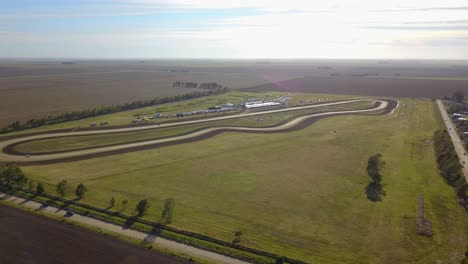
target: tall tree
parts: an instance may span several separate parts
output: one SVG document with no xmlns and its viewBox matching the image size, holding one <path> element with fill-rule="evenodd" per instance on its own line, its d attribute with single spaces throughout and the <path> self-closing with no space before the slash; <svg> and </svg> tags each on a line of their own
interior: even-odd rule
<svg viewBox="0 0 468 264">
<path fill-rule="evenodd" d="M 14 182 L 14 187 L 18 189 L 24 188 L 28 181 L 28 180 L 26 176 L 25 176 L 22 172 L 16 175 L 13 180 Z"/>
<path fill-rule="evenodd" d="M 41 195 L 44 193 L 45 193 L 45 191 L 44 187 L 42 183 L 38 183 L 36 186 L 36 194 Z"/>
<path fill-rule="evenodd" d="M 18 187 L 18 185 L 25 184 L 25 179 L 27 182 L 27 179 L 21 169 L 21 168 L 14 165 L 7 165 L 3 170 L 3 180 L 6 184 L 7 186 L 12 187 Z"/>
<path fill-rule="evenodd" d="M 284 262 L 284 257 L 277 257 L 275 263 L 276 264 L 283 264 Z"/>
<path fill-rule="evenodd" d="M 381 154 L 375 154 L 368 159 L 368 164 L 366 170 L 368 174 L 372 180 L 367 186 L 365 191 L 368 199 L 374 202 L 381 201 L 383 196 L 387 194 L 383 189 L 381 182 L 382 178 L 381 170 L 385 167 L 385 161 L 383 161 Z"/>
<path fill-rule="evenodd" d="M 56 192 L 62 197 L 64 197 L 66 192 L 67 185 L 67 181 L 65 180 L 63 180 L 57 184 L 56 188 Z"/>
<path fill-rule="evenodd" d="M 166 224 L 170 224 L 172 221 L 173 211 L 175 204 L 175 200 L 171 198 L 165 199 L 163 205 L 162 218 Z"/>
<path fill-rule="evenodd" d="M 80 199 L 81 199 L 85 196 L 84 195 L 87 191 L 87 189 L 84 184 L 80 183 L 77 187 L 75 191 L 76 196 Z"/>
<path fill-rule="evenodd" d="M 113 208 L 115 205 L 115 199 L 113 196 L 110 201 L 110 208 Z"/>
<path fill-rule="evenodd" d="M 149 207 L 149 203 L 147 199 L 146 199 L 139 201 L 139 202 L 136 207 L 137 213 L 138 213 L 138 217 L 141 217 L 145 215 Z"/>
<path fill-rule="evenodd" d="M 368 174 L 372 179 L 374 183 L 380 183 L 382 179 L 381 171 L 385 166 L 386 162 L 382 160 L 382 155 L 380 154 L 375 154 L 369 158 L 368 163 L 366 170 Z"/>
<path fill-rule="evenodd" d="M 28 181 L 28 187 L 27 185 L 28 191 L 33 192 L 35 188 L 34 184 L 35 183 L 31 180 Z"/>
</svg>

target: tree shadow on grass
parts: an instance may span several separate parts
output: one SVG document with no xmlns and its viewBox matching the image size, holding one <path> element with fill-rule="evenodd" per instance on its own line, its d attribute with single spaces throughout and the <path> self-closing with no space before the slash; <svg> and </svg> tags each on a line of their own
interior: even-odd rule
<svg viewBox="0 0 468 264">
<path fill-rule="evenodd" d="M 127 229 L 131 228 L 132 225 L 137 221 L 138 217 L 135 215 L 130 217 L 129 217 L 125 223 L 124 223 L 122 227 L 123 229 Z"/>
<path fill-rule="evenodd" d="M 152 244 L 160 235 L 162 231 L 160 228 L 154 227 L 153 228 L 149 234 L 142 240 L 141 244 L 146 246 Z"/>
<path fill-rule="evenodd" d="M 367 185 L 365 192 L 368 199 L 373 202 L 377 202 L 382 200 L 382 197 L 386 195 L 386 193 L 383 189 L 383 185 L 379 183 L 371 182 Z"/>
<path fill-rule="evenodd" d="M 68 208 L 68 206 L 72 203 L 70 202 L 65 202 L 60 206 L 58 207 L 56 212 L 59 212 Z"/>
</svg>

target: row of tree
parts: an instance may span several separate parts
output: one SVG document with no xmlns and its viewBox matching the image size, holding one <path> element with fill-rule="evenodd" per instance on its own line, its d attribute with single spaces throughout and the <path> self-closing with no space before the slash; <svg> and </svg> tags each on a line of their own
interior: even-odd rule
<svg viewBox="0 0 468 264">
<path fill-rule="evenodd" d="M 30 190 L 34 190 L 34 182 L 28 179 L 23 172 L 20 167 L 18 167 L 14 165 L 10 165 L 0 164 L 0 184 L 5 187 L 12 189 L 15 189 L 26 188 Z"/>
<path fill-rule="evenodd" d="M 437 157 L 437 161 L 440 174 L 443 176 L 447 183 L 456 189 L 460 204 L 468 211 L 468 184 L 467 184 L 462 171 L 462 166 L 459 161 L 459 158 L 452 143 L 450 136 L 446 130 L 440 130 L 435 132 L 433 137 L 434 141 L 435 150 Z"/>
<path fill-rule="evenodd" d="M 160 222 L 165 224 L 169 224 L 172 222 L 173 212 L 175 205 L 175 200 L 171 198 L 169 198 L 163 201 L 163 209 Z M 150 204 L 148 200 L 147 199 L 143 199 L 138 202 L 135 209 L 136 209 L 137 215 L 139 217 L 143 217 L 147 212 L 150 206 Z M 113 196 L 110 201 L 110 207 L 108 208 L 113 208 L 115 205 L 115 199 Z M 125 210 L 128 203 L 128 200 L 122 200 L 123 211 L 124 210 Z"/>
<path fill-rule="evenodd" d="M 32 180 L 28 179 L 24 173 L 21 168 L 15 165 L 10 165 L 0 164 L 0 184 L 5 187 L 12 189 L 20 190 L 25 189 L 31 192 L 35 192 L 36 194 L 41 195 L 45 193 L 45 189 L 42 183 L 35 184 Z M 57 184 L 56 188 L 56 192 L 61 196 L 59 197 L 64 197 L 68 187 L 66 179 Z M 79 199 L 83 198 L 85 193 L 87 192 L 87 188 L 81 183 L 76 187 L 75 193 L 78 198 Z"/>
<path fill-rule="evenodd" d="M 0 164 L 0 183 L 1 185 L 11 189 L 26 189 L 31 192 L 35 192 L 37 195 L 41 195 L 45 193 L 45 189 L 42 183 L 38 183 L 35 185 L 33 181 L 28 179 L 23 172 L 20 167 L 13 165 L 8 165 Z M 175 199 L 169 198 L 163 201 L 163 209 L 161 217 L 161 222 L 165 224 L 169 224 L 172 222 L 173 212 L 175 204 Z M 135 209 L 138 217 L 143 217 L 147 212 L 150 206 L 148 199 L 144 199 L 139 201 Z M 56 192 L 62 199 L 67 194 L 69 187 L 67 180 L 61 180 L 56 186 Z M 84 184 L 81 183 L 76 186 L 75 193 L 78 199 L 82 199 L 88 190 Z M 115 199 L 113 196 L 109 203 L 111 208 L 115 206 Z M 129 200 L 123 200 L 122 205 L 126 208 Z"/>
<path fill-rule="evenodd" d="M 187 82 L 175 81 L 172 86 L 175 87 L 193 88 L 208 89 L 222 89 L 223 87 L 224 86 L 215 82 L 201 83 L 191 82 Z"/>
<path fill-rule="evenodd" d="M 220 87 L 218 88 L 204 91 L 200 91 L 172 96 L 161 97 L 145 100 L 140 100 L 129 103 L 121 104 L 117 104 L 109 106 L 104 106 L 97 108 L 85 109 L 80 111 L 68 112 L 54 116 L 49 116 L 46 118 L 37 118 L 29 120 L 23 124 L 19 121 L 15 121 L 7 126 L 0 129 L 0 133 L 6 133 L 33 128 L 41 126 L 55 124 L 63 122 L 77 120 L 101 115 L 130 110 L 138 108 L 185 100 L 217 94 L 225 93 L 228 89 Z"/>
<path fill-rule="evenodd" d="M 58 183 L 56 187 L 56 191 L 59 196 L 63 198 L 65 195 L 68 189 L 68 183 L 66 180 L 62 180 L 62 181 Z M 75 190 L 75 195 L 79 198 L 77 199 L 82 199 L 87 191 L 88 191 L 87 187 L 83 184 L 81 183 L 79 184 L 78 184 Z"/>
</svg>

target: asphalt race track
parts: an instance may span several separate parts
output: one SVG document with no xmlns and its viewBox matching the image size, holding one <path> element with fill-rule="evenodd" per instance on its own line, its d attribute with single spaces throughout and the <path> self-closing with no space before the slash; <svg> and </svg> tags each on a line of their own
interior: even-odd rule
<svg viewBox="0 0 468 264">
<path fill-rule="evenodd" d="M 19 136 L 15 138 L 10 138 L 0 142 L 0 162 L 11 163 L 24 165 L 47 164 L 79 160 L 122 153 L 191 142 L 212 137 L 218 134 L 225 132 L 260 133 L 282 133 L 297 130 L 309 126 L 317 120 L 326 117 L 355 114 L 383 114 L 391 112 L 397 107 L 398 103 L 396 100 L 383 99 L 374 99 L 375 106 L 370 108 L 355 110 L 331 111 L 302 115 L 270 127 L 242 127 L 230 126 L 208 127 L 169 137 L 157 139 L 132 142 L 113 145 L 44 153 L 36 153 L 27 157 L 25 153 L 21 153 L 14 150 L 14 147 L 19 144 L 36 140 L 74 136 L 107 134 L 147 130 L 191 124 L 196 124 L 242 117 L 255 116 L 267 114 L 337 105 L 342 105 L 356 102 L 369 101 L 367 100 L 349 100 L 271 110 L 202 119 L 138 127 L 133 127 L 113 129 L 67 132 L 52 132 L 26 135 Z"/>
</svg>

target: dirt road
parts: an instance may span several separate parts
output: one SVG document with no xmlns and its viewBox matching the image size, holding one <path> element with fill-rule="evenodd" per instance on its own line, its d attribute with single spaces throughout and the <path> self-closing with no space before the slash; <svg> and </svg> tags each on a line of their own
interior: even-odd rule
<svg viewBox="0 0 468 264">
<path fill-rule="evenodd" d="M 242 261 L 219 254 L 197 248 L 173 241 L 151 235 L 141 232 L 129 229 L 125 229 L 120 226 L 108 223 L 88 217 L 76 214 L 70 217 L 66 217 L 67 221 L 70 221 L 93 226 L 104 230 L 113 232 L 132 238 L 150 243 L 176 251 L 188 254 L 188 255 L 201 258 L 215 263 L 238 264 L 246 264 L 247 262 Z M 48 214 L 60 217 L 65 217 L 66 212 L 57 208 L 52 206 L 44 207 L 39 203 L 0 192 L 0 199 Z M 148 262 L 142 261 L 142 263 L 179 263 L 162 255 L 161 260 L 168 260 L 165 262 L 156 262 L 158 261 Z M 131 261 L 136 259 L 131 256 L 127 256 L 129 261 L 125 262 L 121 262 L 105 261 L 100 263 L 141 263 L 136 261 Z M 74 256 L 68 256 L 72 260 L 63 259 L 63 263 L 80 263 L 73 260 Z M 49 239 L 54 239 L 53 232 L 52 230 L 49 236 L 45 238 Z M 121 255 L 126 255 L 126 252 L 121 252 L 120 255 L 117 251 L 116 256 Z M 37 245 L 47 253 L 48 249 L 44 248 L 40 245 Z M 70 237 L 66 238 L 62 235 L 60 235 L 63 239 L 70 240 Z M 111 250 L 106 254 L 113 254 Z M 113 259 L 112 256 L 108 256 L 108 259 Z M 41 226 L 37 228 L 44 228 L 47 226 Z M 0 235 L 5 232 L 0 230 Z M 84 253 L 88 253 L 88 250 L 81 252 Z M 87 247 L 83 243 L 81 247 Z M 3 252 L 0 256 L 0 261 L 2 258 Z M 82 256 L 75 259 L 83 259 Z M 86 234 L 90 236 L 94 234 Z M 38 262 L 30 262 L 34 264 Z M 2 218 L 0 214 L 0 216 L 0 221 Z M 124 256 L 122 260 L 126 259 Z M 85 261 L 83 263 L 90 263 Z"/>
<path fill-rule="evenodd" d="M 441 114 L 444 122 L 451 138 L 457 154 L 459 158 L 466 181 L 468 182 L 468 155 L 466 155 L 466 151 L 463 145 L 463 142 L 460 138 L 455 127 L 444 106 L 442 101 L 441 100 L 437 100 L 437 104 Z"/>
</svg>

